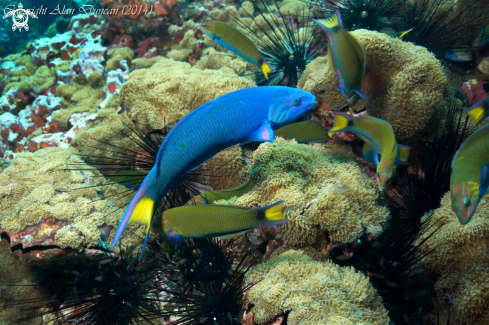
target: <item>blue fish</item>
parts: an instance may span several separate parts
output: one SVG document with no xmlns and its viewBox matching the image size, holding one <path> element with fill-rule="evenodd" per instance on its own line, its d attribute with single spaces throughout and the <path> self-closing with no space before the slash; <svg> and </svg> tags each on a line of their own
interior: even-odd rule
<svg viewBox="0 0 489 325">
<path fill-rule="evenodd" d="M 146 236 L 141 254 L 149 237 L 149 232 L 154 210 L 182 176 L 199 166 L 221 151 L 231 146 L 255 141 L 270 142 L 274 140 L 274 130 L 293 122 L 310 110 L 316 103 L 315 96 L 303 90 L 286 87 L 272 86 L 249 88 L 232 92 L 211 101 L 194 110 L 177 123 L 167 135 L 158 152 L 155 165 L 144 179 L 139 189 L 129 204 L 120 221 L 112 245 L 112 249 L 116 245 L 128 223 L 138 223 L 146 225 Z"/>
</svg>

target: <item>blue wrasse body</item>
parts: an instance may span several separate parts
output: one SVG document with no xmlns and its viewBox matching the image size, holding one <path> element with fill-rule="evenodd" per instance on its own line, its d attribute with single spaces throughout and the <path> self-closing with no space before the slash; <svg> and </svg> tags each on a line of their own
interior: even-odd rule
<svg viewBox="0 0 489 325">
<path fill-rule="evenodd" d="M 149 232 L 154 210 L 182 176 L 199 166 L 221 151 L 231 146 L 256 141 L 274 141 L 274 130 L 293 122 L 311 109 L 316 103 L 315 96 L 303 90 L 285 87 L 255 87 L 232 92 L 211 101 L 205 104 L 188 114 L 173 127 L 166 137 L 159 150 L 155 164 L 142 183 L 139 189 L 129 204 L 120 221 L 111 247 L 116 245 L 128 223 L 133 222 L 147 225 L 144 247 L 149 236 Z"/>
<path fill-rule="evenodd" d="M 313 20 L 327 35 L 329 40 L 328 49 L 329 60 L 334 71 L 339 78 L 340 88 L 349 105 L 355 105 L 360 96 L 367 102 L 367 98 L 361 92 L 361 82 L 366 70 L 365 55 L 361 46 L 352 34 L 344 30 L 340 14 L 338 10 L 335 14 L 325 19 Z"/>
</svg>

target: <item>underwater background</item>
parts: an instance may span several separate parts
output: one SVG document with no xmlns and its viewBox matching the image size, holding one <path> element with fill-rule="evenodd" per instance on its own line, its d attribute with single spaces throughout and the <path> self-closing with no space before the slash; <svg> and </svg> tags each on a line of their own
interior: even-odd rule
<svg viewBox="0 0 489 325">
<path fill-rule="evenodd" d="M 489 325 L 489 198 L 489 28 L 489 0 L 124 0 L 18 1 L 0 0 L 3 12 L 0 27 L 0 324 L 253 324 L 268 325 L 438 324 Z"/>
</svg>

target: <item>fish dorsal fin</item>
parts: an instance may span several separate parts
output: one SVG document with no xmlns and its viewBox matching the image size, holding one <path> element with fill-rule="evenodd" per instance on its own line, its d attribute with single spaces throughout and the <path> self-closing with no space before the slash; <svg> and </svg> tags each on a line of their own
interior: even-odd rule
<svg viewBox="0 0 489 325">
<path fill-rule="evenodd" d="M 250 141 L 271 142 L 273 142 L 275 137 L 273 129 L 271 127 L 269 120 L 267 120 L 267 119 L 262 122 L 257 130 L 251 134 L 248 138 L 249 142 Z"/>
<path fill-rule="evenodd" d="M 355 51 L 355 52 L 359 59 L 362 63 L 363 67 L 363 71 L 362 75 L 364 75 L 366 70 L 366 61 L 365 54 L 363 50 L 363 49 L 358 41 L 350 32 L 346 32 L 346 35 L 349 36 L 349 39 L 352 46 Z"/>
<path fill-rule="evenodd" d="M 243 235 L 247 232 L 251 230 L 252 229 L 246 229 L 246 230 L 234 233 L 218 236 L 216 236 L 214 237 L 220 239 L 225 240 L 235 238 Z"/>
<path fill-rule="evenodd" d="M 399 155 L 398 162 L 400 164 L 405 164 L 407 165 L 409 159 L 410 151 L 412 149 L 410 146 L 398 144 L 400 153 Z"/>
</svg>

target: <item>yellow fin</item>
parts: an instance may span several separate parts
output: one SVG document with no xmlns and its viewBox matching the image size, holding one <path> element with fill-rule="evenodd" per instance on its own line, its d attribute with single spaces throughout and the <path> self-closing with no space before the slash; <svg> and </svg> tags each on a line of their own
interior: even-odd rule
<svg viewBox="0 0 489 325">
<path fill-rule="evenodd" d="M 320 19 L 316 20 L 318 23 L 329 29 L 339 26 L 340 26 L 340 24 L 337 13 L 336 13 L 325 19 Z"/>
<path fill-rule="evenodd" d="M 475 122 L 475 124 L 478 124 L 483 117 L 485 112 L 483 107 L 481 105 L 470 110 L 467 114 L 473 118 Z"/>
<path fill-rule="evenodd" d="M 334 135 L 334 132 L 328 132 L 327 134 L 329 138 L 333 139 Z"/>
<path fill-rule="evenodd" d="M 410 151 L 410 147 L 399 145 L 400 153 L 399 161 L 405 163 L 407 163 L 409 158 Z"/>
<path fill-rule="evenodd" d="M 335 121 L 333 126 L 329 131 L 330 133 L 333 132 L 339 131 L 347 127 L 348 125 L 348 120 L 346 117 L 339 115 L 335 114 Z"/>
<path fill-rule="evenodd" d="M 147 225 L 146 231 L 148 231 L 150 227 L 153 214 L 154 210 L 154 202 L 151 198 L 143 197 L 137 204 L 135 208 L 129 221 L 129 223 L 138 223 Z"/>
<path fill-rule="evenodd" d="M 265 62 L 264 61 L 261 65 L 261 69 L 267 80 L 269 79 L 268 75 L 271 71 L 271 70 L 267 63 Z"/>
<path fill-rule="evenodd" d="M 265 208 L 265 218 L 270 221 L 276 221 L 285 219 L 282 213 L 282 205 L 283 201 L 279 201 Z"/>
<path fill-rule="evenodd" d="M 401 39 L 415 28 L 411 28 L 411 29 L 405 31 L 400 34 L 399 39 Z"/>
</svg>

